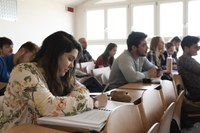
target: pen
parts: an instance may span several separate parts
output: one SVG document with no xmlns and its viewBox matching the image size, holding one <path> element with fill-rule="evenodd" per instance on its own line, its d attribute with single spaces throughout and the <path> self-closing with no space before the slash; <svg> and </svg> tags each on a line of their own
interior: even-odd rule
<svg viewBox="0 0 200 133">
<path fill-rule="evenodd" d="M 109 86 L 109 83 L 107 83 L 102 92 L 103 94 Z"/>
</svg>

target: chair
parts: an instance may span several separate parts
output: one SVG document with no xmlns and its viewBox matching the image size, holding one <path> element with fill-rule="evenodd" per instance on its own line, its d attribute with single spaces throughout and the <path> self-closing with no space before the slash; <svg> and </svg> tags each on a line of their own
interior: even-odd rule
<svg viewBox="0 0 200 133">
<path fill-rule="evenodd" d="M 170 133 L 170 128 L 173 114 L 174 110 L 175 104 L 173 101 L 167 108 L 164 112 L 164 113 L 161 118 L 160 122 L 159 131 L 157 132 L 162 133 Z"/>
<path fill-rule="evenodd" d="M 141 114 L 142 118 L 142 121 L 143 119 L 146 130 L 150 129 L 155 123 L 160 121 L 160 119 L 164 112 L 163 104 L 162 99 L 160 94 L 160 90 L 146 90 L 143 94 L 141 99 L 141 103 L 138 104 L 140 111 L 142 115 Z"/>
<path fill-rule="evenodd" d="M 161 94 L 162 98 L 165 109 L 173 102 L 175 102 L 177 97 L 177 93 L 175 88 L 173 82 L 169 80 L 161 80 L 161 89 L 162 87 L 161 91 L 162 89 Z"/>
<path fill-rule="evenodd" d="M 173 77 L 173 79 L 175 86 L 177 89 L 177 90 L 181 91 L 182 90 L 186 91 L 185 92 L 186 95 L 188 93 L 185 87 L 184 88 L 184 84 L 182 78 L 180 74 L 174 74 Z M 187 107 L 187 106 L 192 108 L 196 108 L 193 103 L 196 103 L 194 102 L 193 102 L 187 98 L 188 97 L 183 96 L 183 105 Z M 195 112 L 187 111 L 189 117 L 200 117 L 200 112 L 199 111 Z"/>
<path fill-rule="evenodd" d="M 107 121 L 106 125 L 101 133 L 146 133 L 146 131 L 144 127 L 140 112 L 137 105 L 124 105 L 120 106 L 113 111 L 111 113 Z"/>
<path fill-rule="evenodd" d="M 158 122 L 154 124 L 147 132 L 148 133 L 158 133 L 159 127 L 160 124 Z"/>
<path fill-rule="evenodd" d="M 176 122 L 179 128 L 180 131 L 181 129 L 180 123 L 181 119 L 181 111 L 183 99 L 185 91 L 183 89 L 178 96 L 175 102 L 174 112 L 173 115 L 173 119 L 177 121 Z"/>
<path fill-rule="evenodd" d="M 92 70 L 91 71 L 92 75 L 98 79 L 100 83 L 105 84 L 109 83 L 108 82 L 109 77 L 111 69 L 110 71 L 110 67 L 103 67 L 101 68 L 96 68 Z"/>
<path fill-rule="evenodd" d="M 92 61 L 88 62 L 84 62 L 80 63 L 80 67 L 81 71 L 85 72 L 89 74 L 91 74 L 91 70 L 95 68 L 95 63 Z"/>
<path fill-rule="evenodd" d="M 172 77 L 174 84 L 174 85 L 176 89 L 178 94 L 179 94 L 181 90 L 185 90 L 183 82 L 181 75 L 177 74 L 174 74 Z"/>
</svg>

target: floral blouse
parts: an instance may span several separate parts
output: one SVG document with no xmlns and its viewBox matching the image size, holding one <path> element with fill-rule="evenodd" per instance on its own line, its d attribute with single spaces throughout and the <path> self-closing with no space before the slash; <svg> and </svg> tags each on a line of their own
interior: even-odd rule
<svg viewBox="0 0 200 133">
<path fill-rule="evenodd" d="M 25 63 L 19 65 L 15 67 L 11 73 L 10 79 L 5 92 L 3 104 L 3 110 L 0 115 L 0 133 L 12 127 L 25 123 L 36 123 L 37 117 L 48 116 L 59 116 L 63 115 L 64 116 L 73 115 L 89 110 L 93 108 L 93 99 L 89 95 L 89 91 L 82 84 L 77 81 L 75 86 L 73 90 L 69 95 L 60 97 L 61 96 L 54 96 L 49 90 L 44 77 L 42 74 L 43 70 L 42 68 L 38 68 L 35 63 Z"/>
</svg>

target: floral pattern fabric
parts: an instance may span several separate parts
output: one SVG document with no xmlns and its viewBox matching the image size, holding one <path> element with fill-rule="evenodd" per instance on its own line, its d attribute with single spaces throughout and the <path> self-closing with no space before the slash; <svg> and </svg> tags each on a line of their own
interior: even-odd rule
<svg viewBox="0 0 200 133">
<path fill-rule="evenodd" d="M 69 95 L 60 97 L 61 96 L 54 96 L 49 90 L 45 79 L 43 75 L 43 69 L 37 67 L 35 63 L 25 63 L 19 65 L 15 67 L 11 73 L 10 79 L 5 92 L 3 104 L 3 110 L 0 115 L 0 133 L 12 127 L 25 123 L 36 123 L 37 117 L 48 116 L 62 116 L 75 115 L 82 112 L 89 110 L 93 108 L 93 99 L 89 95 L 89 91 L 82 84 L 77 81 L 75 86 L 72 91 Z"/>
</svg>

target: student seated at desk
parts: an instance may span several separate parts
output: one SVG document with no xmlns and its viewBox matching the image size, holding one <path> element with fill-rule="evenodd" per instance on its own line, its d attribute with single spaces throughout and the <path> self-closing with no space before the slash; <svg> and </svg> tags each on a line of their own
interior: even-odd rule
<svg viewBox="0 0 200 133">
<path fill-rule="evenodd" d="M 31 63 L 23 63 L 16 66 L 11 73 L 9 82 L 6 88 L 3 104 L 3 112 L 1 112 L 0 121 L 0 132 L 4 132 L 6 130 L 15 126 L 20 125 L 26 123 L 35 123 L 38 117 L 47 116 L 63 116 L 74 115 L 94 108 L 94 104 L 96 105 L 95 107 L 105 107 L 107 103 L 107 96 L 104 94 L 97 96 L 93 99 L 89 96 L 89 91 L 80 83 L 75 79 L 75 69 L 77 57 L 80 57 L 81 51 L 82 50 L 80 45 L 74 38 L 74 37 L 67 33 L 62 31 L 59 31 L 52 34 L 45 39 L 39 51 L 34 59 Z"/>
<path fill-rule="evenodd" d="M 187 110 L 192 111 L 200 111 L 200 64 L 193 58 L 191 57 L 197 55 L 197 51 L 199 50 L 198 42 L 200 41 L 200 38 L 195 36 L 185 36 L 182 41 L 181 44 L 181 46 L 183 50 L 183 55 L 179 57 L 178 66 L 178 71 L 181 76 L 183 80 L 184 85 L 187 91 L 186 96 L 190 101 L 191 99 L 191 104 L 192 104 L 194 108 L 190 108 L 188 105 L 186 108 Z"/>
<path fill-rule="evenodd" d="M 81 45 L 83 50 L 82 53 L 82 54 L 79 60 L 79 63 L 84 62 L 94 61 L 94 62 L 96 61 L 92 58 L 91 54 L 87 51 L 87 44 L 88 46 L 86 39 L 87 38 L 82 37 L 84 38 L 80 38 L 79 41 Z"/>
<path fill-rule="evenodd" d="M 0 56 L 5 55 L 7 55 L 12 54 L 13 50 L 13 44 L 12 40 L 6 37 L 0 37 Z"/>
<path fill-rule="evenodd" d="M 170 55 L 172 58 L 173 70 L 177 70 L 177 62 L 178 60 L 175 53 L 175 45 L 173 43 L 169 42 L 168 41 L 165 45 L 166 50 L 163 52 L 164 58 L 165 58 L 164 63 L 165 64 L 167 63 L 167 59 Z M 166 66 L 165 67 L 166 69 Z"/>
<path fill-rule="evenodd" d="M 15 66 L 21 63 L 30 62 L 32 60 L 39 48 L 37 45 L 31 42 L 27 42 L 23 44 L 15 54 L 9 54 L 2 56 L 0 56 L 0 95 L 4 95 L 5 87 L 8 82 L 10 75 L 11 72 L 14 67 Z"/>
<path fill-rule="evenodd" d="M 95 63 L 95 68 L 98 68 L 110 66 L 111 67 L 114 60 L 114 56 L 116 53 L 117 49 L 117 45 L 114 43 L 109 43 L 106 48 L 104 52 L 98 57 Z"/>
<path fill-rule="evenodd" d="M 110 85 L 109 88 L 110 89 L 116 88 L 125 84 L 129 82 L 138 82 L 145 78 L 155 78 L 160 76 L 160 72 L 157 71 L 157 67 L 153 64 L 146 58 L 147 50 L 148 48 L 146 39 L 147 35 L 141 32 L 131 32 L 128 37 L 127 42 L 127 44 L 128 50 L 126 50 L 120 55 L 115 60 L 111 68 L 111 70 L 109 80 Z"/>
</svg>

